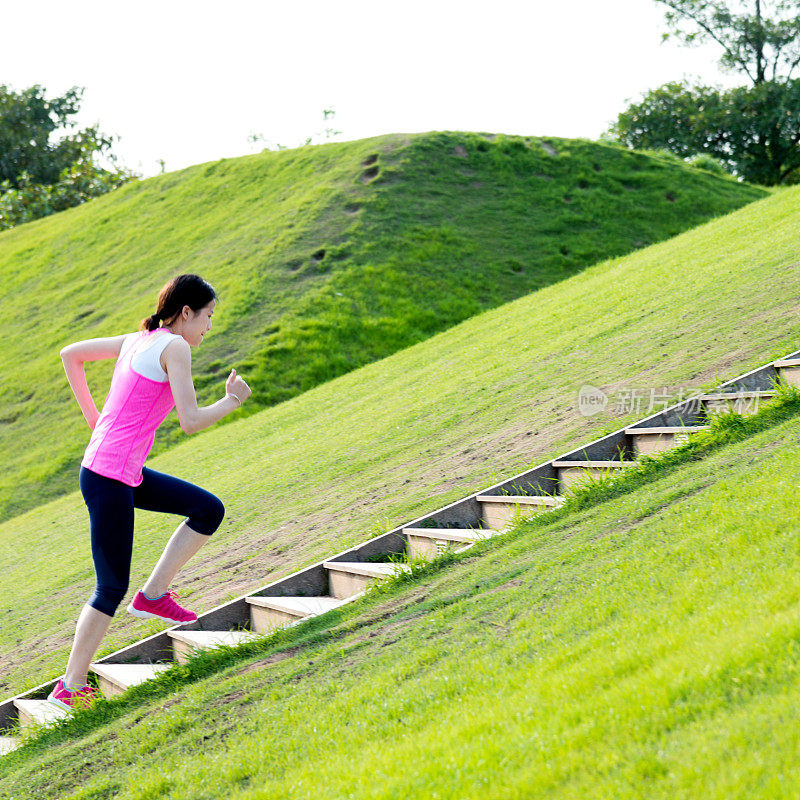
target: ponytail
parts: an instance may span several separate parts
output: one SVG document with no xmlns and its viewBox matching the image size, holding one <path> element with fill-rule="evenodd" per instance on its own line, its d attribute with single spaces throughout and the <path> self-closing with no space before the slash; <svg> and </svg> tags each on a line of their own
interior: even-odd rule
<svg viewBox="0 0 800 800">
<path fill-rule="evenodd" d="M 174 321 L 179 315 L 187 304 L 193 311 L 198 312 L 213 300 L 218 299 L 213 287 L 198 275 L 192 274 L 182 274 L 169 281 L 160 291 L 157 306 L 156 312 L 140 321 L 139 331 L 151 331 L 159 328 L 162 321 Z"/>
<path fill-rule="evenodd" d="M 140 326 L 140 330 L 146 330 L 151 331 L 156 329 L 160 326 L 161 316 L 159 312 L 156 312 L 142 321 Z"/>
</svg>

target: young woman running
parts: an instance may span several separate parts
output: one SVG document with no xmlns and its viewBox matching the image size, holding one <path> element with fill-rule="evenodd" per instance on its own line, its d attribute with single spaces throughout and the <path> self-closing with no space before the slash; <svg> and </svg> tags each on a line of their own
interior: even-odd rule
<svg viewBox="0 0 800 800">
<path fill-rule="evenodd" d="M 96 589 L 78 617 L 75 637 L 65 673 L 47 699 L 67 710 L 90 703 L 97 695 L 97 690 L 87 684 L 89 666 L 128 588 L 133 540 L 134 508 L 177 514 L 188 517 L 176 529 L 148 580 L 126 608 L 135 617 L 160 619 L 173 624 L 197 620 L 197 615 L 176 603 L 177 594 L 167 589 L 178 571 L 220 526 L 225 508 L 217 496 L 191 483 L 143 466 L 154 440 L 155 431 L 174 406 L 183 432 L 192 434 L 210 426 L 240 406 L 252 392 L 234 368 L 226 380 L 226 397 L 211 405 L 198 408 L 191 373 L 191 348 L 199 346 L 212 326 L 211 320 L 216 302 L 216 291 L 197 274 L 182 274 L 167 283 L 160 292 L 156 312 L 141 322 L 138 333 L 75 342 L 61 351 L 67 378 L 92 432 L 81 463 L 79 485 L 89 513 L 92 556 L 96 574 Z M 101 412 L 97 411 L 86 381 L 84 361 L 117 357 L 110 388 Z"/>
</svg>

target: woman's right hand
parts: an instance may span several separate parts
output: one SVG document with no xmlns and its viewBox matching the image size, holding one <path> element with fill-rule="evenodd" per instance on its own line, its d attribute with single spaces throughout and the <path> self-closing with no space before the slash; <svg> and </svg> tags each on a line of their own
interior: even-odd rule
<svg viewBox="0 0 800 800">
<path fill-rule="evenodd" d="M 251 394 L 251 390 L 244 380 L 236 374 L 236 370 L 233 368 L 226 382 L 226 394 L 230 392 L 236 395 L 239 399 L 242 405 Z"/>
</svg>

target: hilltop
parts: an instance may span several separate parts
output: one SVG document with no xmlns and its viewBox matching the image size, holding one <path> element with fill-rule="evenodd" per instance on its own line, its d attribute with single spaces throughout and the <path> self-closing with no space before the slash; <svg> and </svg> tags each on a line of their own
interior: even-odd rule
<svg viewBox="0 0 800 800">
<path fill-rule="evenodd" d="M 222 425 L 288 400 L 320 384 L 421 341 L 468 318 L 580 272 L 593 263 L 661 240 L 764 196 L 766 191 L 665 159 L 583 140 L 450 132 L 375 137 L 217 161 L 133 183 L 82 206 L 0 233 L 3 380 L 0 386 L 0 448 L 5 458 L 0 484 L 0 519 L 6 519 L 75 490 L 78 465 L 90 434 L 68 386 L 58 354 L 70 341 L 130 332 L 153 310 L 158 289 L 177 272 L 198 272 L 213 283 L 221 295 L 213 332 L 193 354 L 198 400 L 204 405 L 221 397 L 226 376 L 234 365 L 255 391 L 247 405 Z M 87 374 L 99 407 L 105 395 L 114 363 L 88 363 Z M 158 433 L 153 455 L 167 452 L 184 439 L 173 412 Z"/>
</svg>

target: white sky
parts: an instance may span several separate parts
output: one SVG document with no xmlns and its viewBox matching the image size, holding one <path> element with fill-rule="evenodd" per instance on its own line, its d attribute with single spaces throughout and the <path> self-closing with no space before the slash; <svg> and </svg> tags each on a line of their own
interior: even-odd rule
<svg viewBox="0 0 800 800">
<path fill-rule="evenodd" d="M 308 0 L 304 2 L 173 0 L 131 2 L 4 2 L 0 18 L 0 80 L 17 91 L 39 82 L 51 98 L 74 85 L 85 87 L 80 125 L 99 123 L 102 132 L 120 137 L 113 147 L 123 164 L 147 176 L 160 172 L 159 159 L 164 159 L 167 172 L 192 164 L 255 152 L 278 143 L 295 147 L 312 135 L 314 143 L 324 142 L 326 125 L 343 132 L 334 139 L 343 141 L 390 133 L 438 130 L 465 130 L 597 139 L 630 99 L 669 81 L 693 76 L 711 84 L 730 86 L 745 82 L 717 71 L 718 48 L 686 48 L 673 41 L 662 44 L 664 7 L 653 0 L 523 0 L 463 1 Z M 253 146 L 248 135 L 262 134 L 266 141 Z M 323 121 L 324 108 L 333 108 L 336 116 Z"/>
</svg>

